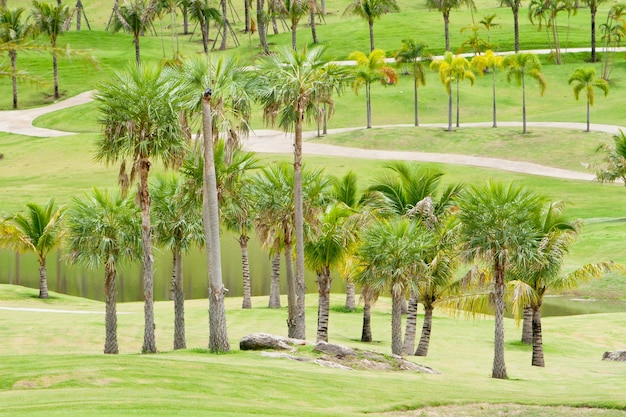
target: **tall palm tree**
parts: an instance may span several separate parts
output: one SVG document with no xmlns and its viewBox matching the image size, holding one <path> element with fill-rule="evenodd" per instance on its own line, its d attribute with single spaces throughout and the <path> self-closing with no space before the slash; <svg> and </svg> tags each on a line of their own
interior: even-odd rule
<svg viewBox="0 0 626 417">
<path fill-rule="evenodd" d="M 426 45 L 411 38 L 409 38 L 402 41 L 402 48 L 396 53 L 395 60 L 400 64 L 405 64 L 411 67 L 413 77 L 414 95 L 414 122 L 415 126 L 419 126 L 418 107 L 418 90 L 420 85 L 426 85 L 426 73 L 424 64 L 425 60 L 429 59 L 429 55 L 426 51 Z"/>
<path fill-rule="evenodd" d="M 506 68 L 507 80 L 509 83 L 513 78 L 522 89 L 522 104 L 523 126 L 523 133 L 527 134 L 526 121 L 526 78 L 527 76 L 537 81 L 540 90 L 540 94 L 544 95 L 547 85 L 546 80 L 541 70 L 541 64 L 538 57 L 531 53 L 515 53 L 517 54 L 507 56 L 504 61 L 504 67 Z"/>
<path fill-rule="evenodd" d="M 183 177 L 172 176 L 168 177 L 160 176 L 152 185 L 151 194 L 152 202 L 151 206 L 153 222 L 152 224 L 155 240 L 158 245 L 171 250 L 173 269 L 171 287 L 174 303 L 174 349 L 186 349 L 184 303 L 185 298 L 183 280 L 183 256 L 195 243 L 199 246 L 204 244 L 205 240 L 202 223 L 201 211 L 195 200 L 189 196 Z"/>
<path fill-rule="evenodd" d="M 146 30 L 153 30 L 152 23 L 157 14 L 158 8 L 158 0 L 151 0 L 147 3 L 146 0 L 125 0 L 127 1 L 116 9 L 111 29 L 115 32 L 122 30 L 129 33 L 133 36 L 133 40 L 135 47 L 135 54 L 137 66 L 141 65 L 140 50 L 140 38 Z"/>
<path fill-rule="evenodd" d="M 501 4 L 507 6 L 511 8 L 513 14 L 514 26 L 514 52 L 519 54 L 520 49 L 519 26 L 519 12 L 521 5 L 521 0 L 502 0 Z"/>
<path fill-rule="evenodd" d="M 296 262 L 297 314 L 294 322 L 290 326 L 290 337 L 305 338 L 304 303 L 305 290 L 304 285 L 304 237 L 302 179 L 302 131 L 305 120 L 315 120 L 318 110 L 319 97 L 329 98 L 329 91 L 340 91 L 346 79 L 342 76 L 346 70 L 323 59 L 325 47 L 314 47 L 310 49 L 305 48 L 301 51 L 295 51 L 283 48 L 275 55 L 264 59 L 259 65 L 260 74 L 257 92 L 266 123 L 273 124 L 277 121 L 284 131 L 294 131 L 294 199 Z"/>
<path fill-rule="evenodd" d="M 393 219 L 389 221 L 383 219 L 373 224 L 364 230 L 361 244 L 358 249 L 361 271 L 355 278 L 355 282 L 365 286 L 371 291 L 379 294 L 386 288 L 390 289 L 392 300 L 392 317 L 391 324 L 392 354 L 402 355 L 402 306 L 408 290 L 415 285 L 413 279 L 419 270 L 423 269 L 423 256 L 427 248 L 431 243 L 431 238 L 426 229 L 417 222 L 413 222 L 408 219 Z"/>
<path fill-rule="evenodd" d="M 459 90 L 460 82 L 468 78 L 473 86 L 475 76 L 469 68 L 469 61 L 465 58 L 459 55 L 453 55 L 449 52 L 446 52 L 443 58 L 439 60 L 433 60 L 430 65 L 430 70 L 439 71 L 440 79 L 448 94 L 448 131 L 452 132 L 452 83 L 454 82 L 456 86 L 456 126 L 459 127 L 460 109 L 460 99 Z"/>
<path fill-rule="evenodd" d="M 0 12 L 0 43 L 4 44 L 3 48 L 8 51 L 11 67 L 11 74 L 13 93 L 13 109 L 18 109 L 18 94 L 17 85 L 18 73 L 16 65 L 18 51 L 21 45 L 25 42 L 28 35 L 32 33 L 34 28 L 27 19 L 21 19 L 25 9 L 21 8 L 13 9 L 3 8 Z"/>
<path fill-rule="evenodd" d="M 84 199 L 74 198 L 73 203 L 67 213 L 70 252 L 69 258 L 72 263 L 80 263 L 92 268 L 98 268 L 104 265 L 105 327 L 105 335 L 104 354 L 118 354 L 116 302 L 117 289 L 116 285 L 117 267 L 121 262 L 135 261 L 141 259 L 141 229 L 138 206 L 129 198 L 123 198 L 119 196 L 112 196 L 107 192 L 95 188 L 91 194 L 86 194 Z"/>
<path fill-rule="evenodd" d="M 563 11 L 571 12 L 570 6 L 566 0 L 531 0 L 529 4 L 529 10 L 528 14 L 530 22 L 534 25 L 537 20 L 539 30 L 546 28 L 548 44 L 552 52 L 552 56 L 558 66 L 562 63 L 561 50 L 561 45 L 557 20 L 558 14 Z"/>
<path fill-rule="evenodd" d="M 579 99 L 581 91 L 585 90 L 586 102 L 586 132 L 590 132 L 590 107 L 593 106 L 595 96 L 594 91 L 594 87 L 597 88 L 603 92 L 605 97 L 609 94 L 609 84 L 605 79 L 595 77 L 595 70 L 592 66 L 588 68 L 578 68 L 573 72 L 568 81 L 569 85 L 573 85 L 573 90 L 576 100 Z"/>
<path fill-rule="evenodd" d="M 71 16 L 68 5 L 62 6 L 59 4 L 55 6 L 45 3 L 41 3 L 34 0 L 31 14 L 34 26 L 38 32 L 43 33 L 49 36 L 53 61 L 54 93 L 55 100 L 60 98 L 58 75 L 58 70 L 56 50 L 58 37 L 62 32 L 66 22 Z"/>
<path fill-rule="evenodd" d="M 355 240 L 355 234 L 349 223 L 352 213 L 349 207 L 339 203 L 328 206 L 322 216 L 318 230 L 314 231 L 305 245 L 305 261 L 316 273 L 319 298 L 318 307 L 317 341 L 328 341 L 328 333 L 330 302 L 330 293 L 332 281 L 331 270 L 337 267 L 345 257 L 347 251 Z"/>
<path fill-rule="evenodd" d="M 19 253 L 30 252 L 34 253 L 37 257 L 39 265 L 39 298 L 48 299 L 48 291 L 46 261 L 48 254 L 60 244 L 64 234 L 63 228 L 61 223 L 66 209 L 65 205 L 57 208 L 53 198 L 44 207 L 34 203 L 27 204 L 27 214 L 18 213 L 3 220 L 4 227 L 0 231 L 0 246 L 7 247 Z"/>
<path fill-rule="evenodd" d="M 513 184 L 505 185 L 491 181 L 484 185 L 473 185 L 457 197 L 459 209 L 460 231 L 464 255 L 469 259 L 482 260 L 491 265 L 494 283 L 495 325 L 494 355 L 492 377 L 506 379 L 507 375 L 504 357 L 504 342 L 505 274 L 512 264 L 527 265 L 532 262 L 539 240 L 537 236 L 537 220 L 542 207 L 542 199 L 536 194 Z"/>
<path fill-rule="evenodd" d="M 180 114 L 182 110 L 182 101 L 178 93 L 161 69 L 152 65 L 143 65 L 139 67 L 130 67 L 126 72 L 117 72 L 112 79 L 99 85 L 96 100 L 99 106 L 100 122 L 103 126 L 103 136 L 97 140 L 95 160 L 103 161 L 107 164 L 120 163 L 120 185 L 125 193 L 132 183 L 139 182 L 138 199 L 141 210 L 142 226 L 144 302 L 145 328 L 142 351 L 148 353 L 156 353 L 156 343 L 154 331 L 152 230 L 150 212 L 149 172 L 153 162 L 160 160 L 167 168 L 180 166 L 186 150 L 185 137 L 180 121 Z M 130 177 L 126 172 L 130 166 Z"/>
<path fill-rule="evenodd" d="M 365 85 L 366 101 L 367 129 L 372 127 L 371 116 L 371 83 L 379 82 L 385 86 L 392 84 L 396 84 L 398 80 L 398 75 L 394 68 L 386 64 L 385 59 L 386 54 L 383 50 L 375 49 L 366 56 L 363 52 L 357 51 L 353 52 L 349 55 L 348 59 L 357 61 L 354 70 L 354 79 L 352 85 L 353 89 L 357 95 L 361 86 Z"/>
<path fill-rule="evenodd" d="M 492 73 L 492 95 L 493 117 L 493 122 L 492 127 L 497 127 L 496 88 L 496 74 L 498 69 L 503 69 L 504 65 L 504 57 L 500 55 L 496 55 L 492 50 L 487 50 L 484 55 L 478 55 L 473 57 L 471 61 L 471 65 L 481 77 L 487 71 Z"/>
<path fill-rule="evenodd" d="M 209 24 L 211 20 L 213 20 L 222 25 L 222 15 L 219 9 L 212 6 L 210 0 L 190 0 L 188 8 L 189 15 L 191 19 L 196 21 L 200 27 L 204 52 L 206 54 L 210 53 L 208 45 L 209 39 Z"/>
<path fill-rule="evenodd" d="M 609 10 L 606 21 L 600 26 L 603 32 L 602 39 L 602 45 L 605 52 L 602 56 L 602 78 L 609 81 L 614 65 L 617 49 L 621 45 L 621 41 L 624 37 L 624 17 L 626 14 L 626 5 L 618 3 L 612 6 Z"/>
<path fill-rule="evenodd" d="M 614 143 L 612 145 L 608 144 L 603 144 L 598 147 L 596 151 L 605 153 L 604 162 L 601 164 L 590 166 L 595 172 L 596 180 L 604 183 L 609 182 L 621 181 L 626 185 L 626 136 L 622 130 L 619 134 L 613 136 Z"/>
<path fill-rule="evenodd" d="M 297 49 L 297 26 L 302 17 L 306 15 L 309 11 L 309 0 L 282 0 L 279 4 L 281 14 L 289 19 L 292 38 L 292 48 L 295 52 Z"/>
<path fill-rule="evenodd" d="M 395 0 L 352 0 L 346 8 L 343 13 L 344 16 L 349 15 L 355 15 L 367 21 L 369 29 L 370 48 L 370 52 L 375 51 L 374 38 L 374 34 L 373 27 L 375 20 L 380 18 L 386 14 L 400 11 L 400 10 Z"/>
<path fill-rule="evenodd" d="M 449 26 L 450 12 L 454 9 L 458 9 L 462 6 L 465 5 L 472 10 L 476 8 L 473 0 L 426 0 L 426 4 L 429 8 L 438 10 L 443 15 L 444 23 L 444 28 L 445 42 L 446 52 L 450 52 L 449 30 Z"/>
</svg>

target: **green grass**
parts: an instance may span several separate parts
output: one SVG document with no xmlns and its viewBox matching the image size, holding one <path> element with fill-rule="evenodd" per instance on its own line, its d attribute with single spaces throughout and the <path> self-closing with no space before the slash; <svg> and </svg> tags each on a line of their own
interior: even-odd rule
<svg viewBox="0 0 626 417">
<path fill-rule="evenodd" d="M 545 369 L 530 367 L 531 349 L 518 343 L 520 332 L 511 320 L 506 320 L 506 356 L 509 381 L 490 379 L 493 330 L 492 320 L 463 320 L 435 314 L 431 347 L 428 357 L 411 359 L 443 372 L 440 376 L 405 372 L 348 371 L 325 368 L 315 364 L 261 357 L 259 353 L 238 351 L 240 337 L 253 332 L 283 333 L 285 309 L 273 310 L 261 308 L 245 311 L 239 308 L 240 299 L 227 299 L 228 325 L 232 353 L 217 356 L 206 353 L 208 320 L 205 300 L 187 301 L 186 307 L 188 350 L 170 352 L 173 317 L 171 302 L 156 302 L 157 345 L 161 353 L 153 355 L 137 355 L 142 343 L 143 303 L 121 304 L 118 327 L 121 356 L 105 356 L 101 354 L 104 329 L 102 315 L 23 312 L 0 310 L 0 350 L 2 377 L 0 384 L 1 416 L 34 416 L 44 414 L 54 416 L 171 415 L 260 416 L 379 416 L 384 412 L 434 405 L 455 404 L 472 411 L 475 403 L 584 406 L 626 409 L 622 393 L 626 387 L 626 369 L 622 364 L 601 362 L 602 352 L 620 347 L 623 340 L 622 324 L 626 314 L 620 313 L 544 319 Z M 372 323 L 375 342 L 367 345 L 357 341 L 360 335 L 361 315 L 331 311 L 329 337 L 331 342 L 388 353 L 389 349 L 390 300 L 382 297 L 373 310 Z M 103 311 L 103 304 L 59 295 L 63 303 L 53 304 L 35 299 L 35 291 L 0 285 L 0 307 L 18 306 Z M 314 333 L 316 298 L 307 295 L 307 323 L 309 334 Z M 539 416 L 554 415 L 551 408 L 542 408 Z M 254 299 L 254 305 L 265 305 L 267 296 Z M 341 303 L 341 295 L 332 295 L 332 305 Z M 573 416 L 593 415 L 574 412 Z M 301 355 L 310 355 L 308 348 Z"/>
</svg>

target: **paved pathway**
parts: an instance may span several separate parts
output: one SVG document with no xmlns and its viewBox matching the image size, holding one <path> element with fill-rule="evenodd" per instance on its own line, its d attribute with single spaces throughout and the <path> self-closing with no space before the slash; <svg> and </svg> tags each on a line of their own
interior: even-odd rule
<svg viewBox="0 0 626 417">
<path fill-rule="evenodd" d="M 316 132 L 305 132 L 304 137 L 303 152 L 309 155 L 338 156 L 367 159 L 402 160 L 445 163 L 475 166 L 550 177 L 578 180 L 594 180 L 594 174 L 566 170 L 531 163 L 512 161 L 494 158 L 467 156 L 468 155 L 395 151 L 363 149 L 308 142 L 306 140 L 316 136 Z M 0 111 L 0 131 L 39 137 L 55 137 L 75 134 L 73 133 L 33 127 L 32 122 L 41 115 L 62 109 L 87 103 L 93 100 L 91 90 L 63 101 L 44 107 L 25 110 Z M 292 136 L 276 130 L 255 130 L 244 142 L 244 149 L 261 153 L 289 153 L 293 151 Z M 585 130 L 586 125 L 581 123 L 538 122 L 528 122 L 527 126 L 575 129 Z M 591 124 L 591 130 L 616 134 L 621 129 L 626 131 L 626 127 L 597 124 Z M 460 127 L 490 127 L 492 122 L 483 123 L 464 123 Z M 330 129 L 329 134 L 362 129 L 352 128 Z M 498 126 L 521 126 L 520 122 L 499 122 Z M 446 128 L 446 124 L 429 124 L 421 126 Z M 377 126 L 380 127 L 408 127 L 413 125 Z"/>
</svg>

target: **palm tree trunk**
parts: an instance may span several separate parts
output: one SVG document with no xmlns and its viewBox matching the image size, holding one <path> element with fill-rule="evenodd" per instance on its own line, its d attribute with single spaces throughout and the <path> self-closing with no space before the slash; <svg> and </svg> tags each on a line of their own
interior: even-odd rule
<svg viewBox="0 0 626 417">
<path fill-rule="evenodd" d="M 269 47 L 267 43 L 266 32 L 267 34 L 266 25 L 264 7 L 264 0 L 257 0 L 256 2 L 257 12 L 256 10 L 257 20 L 257 28 L 258 30 L 260 43 L 262 48 L 265 55 L 269 54 Z"/>
<path fill-rule="evenodd" d="M 492 67 L 493 79 L 493 92 L 492 96 L 493 106 L 493 123 L 492 127 L 495 128 L 497 127 L 496 114 L 496 71 L 495 66 Z"/>
<path fill-rule="evenodd" d="M 414 356 L 427 356 L 431 334 L 433 309 L 432 307 L 425 307 L 425 312 L 423 326 L 419 344 L 417 349 Z"/>
<path fill-rule="evenodd" d="M 444 12 L 443 14 L 444 22 L 444 30 L 445 42 L 446 52 L 450 52 L 449 28 L 449 11 L 448 13 Z"/>
<path fill-rule="evenodd" d="M 459 88 L 460 82 L 458 78 L 457 77 L 456 84 L 456 128 L 460 127 L 460 93 Z"/>
<path fill-rule="evenodd" d="M 514 45 L 515 53 L 518 53 L 520 49 L 519 30 L 519 4 L 514 0 L 512 8 L 514 20 Z"/>
<path fill-rule="evenodd" d="M 205 54 L 208 55 L 209 51 L 208 44 L 208 20 L 204 20 L 206 21 L 200 23 L 201 34 L 202 36 L 203 49 Z"/>
<path fill-rule="evenodd" d="M 284 245 L 284 251 L 287 287 L 288 316 L 287 320 L 288 330 L 288 337 L 295 338 L 296 330 L 296 317 L 297 313 L 296 306 L 296 291 L 295 278 L 293 264 L 293 252 L 292 243 L 286 241 Z"/>
<path fill-rule="evenodd" d="M 134 37 L 135 52 L 136 61 L 138 68 L 141 64 L 140 53 L 140 43 L 139 36 Z"/>
<path fill-rule="evenodd" d="M 533 311 L 531 306 L 527 305 L 524 308 L 522 335 L 521 342 L 527 345 L 531 345 L 533 337 L 532 324 Z"/>
<path fill-rule="evenodd" d="M 277 251 L 272 260 L 272 271 L 270 288 L 269 303 L 268 308 L 281 308 L 280 295 L 280 251 Z"/>
<path fill-rule="evenodd" d="M 182 11 L 183 17 L 183 34 L 185 35 L 189 34 L 189 20 L 188 9 L 187 5 L 183 5 Z"/>
<path fill-rule="evenodd" d="M 227 0 L 220 0 L 222 11 L 223 26 L 222 29 L 222 41 L 220 46 L 220 50 L 224 50 L 226 49 L 227 39 L 227 35 L 229 26 L 229 22 L 227 16 Z"/>
<path fill-rule="evenodd" d="M 374 22 L 371 18 L 368 22 L 369 30 L 370 48 L 370 52 L 371 52 L 375 49 L 374 40 L 374 35 L 373 26 Z"/>
<path fill-rule="evenodd" d="M 403 347 L 403 355 L 412 355 L 414 351 L 415 346 L 416 328 L 417 312 L 418 306 L 418 301 L 417 296 L 414 291 L 411 291 L 409 298 L 407 315 L 405 329 L 405 333 Z"/>
<path fill-rule="evenodd" d="M 249 262 L 248 255 L 248 246 L 249 236 L 241 235 L 239 239 L 240 246 L 241 250 L 242 262 L 243 290 L 243 294 L 242 309 L 252 309 L 251 300 L 251 282 Z"/>
<path fill-rule="evenodd" d="M 144 306 L 144 338 L 142 350 L 143 353 L 156 353 L 155 327 L 154 316 L 154 297 L 153 267 L 152 240 L 150 210 L 150 202 L 148 178 L 151 162 L 146 158 L 141 158 L 139 162 L 139 171 L 140 183 L 139 198 L 141 211 L 142 225 L 143 268 Z"/>
<path fill-rule="evenodd" d="M 9 50 L 9 54 L 11 65 L 12 90 L 13 94 L 13 109 L 18 109 L 18 99 L 17 78 L 16 61 L 17 55 L 17 51 L 13 50 Z"/>
<path fill-rule="evenodd" d="M 587 99 L 586 114 L 586 132 L 590 132 L 590 101 L 591 100 Z"/>
<path fill-rule="evenodd" d="M 244 33 L 248 33 L 250 30 L 250 0 L 244 0 Z"/>
<path fill-rule="evenodd" d="M 494 262 L 494 271 L 495 279 L 494 283 L 495 305 L 495 327 L 494 350 L 494 356 L 492 372 L 492 378 L 507 379 L 507 375 L 504 354 L 504 310 L 505 306 L 504 293 L 504 266 L 497 258 Z"/>
<path fill-rule="evenodd" d="M 61 98 L 60 97 L 59 89 L 58 72 L 58 68 L 57 57 L 55 49 L 57 44 L 53 44 L 52 56 L 53 60 L 53 67 L 54 89 L 54 95 L 55 99 Z"/>
<path fill-rule="evenodd" d="M 210 99 L 210 95 L 205 94 L 202 104 L 203 124 L 204 163 L 203 202 L 205 207 L 204 214 L 209 215 L 203 218 L 205 230 L 207 244 L 207 256 L 209 264 L 209 350 L 215 353 L 228 352 L 230 348 L 227 333 L 224 299 L 226 290 L 223 285 L 222 276 L 218 204 L 212 135 L 212 117 Z"/>
<path fill-rule="evenodd" d="M 595 23 L 597 8 L 591 8 L 591 62 L 593 63 L 597 62 L 596 49 L 596 23 Z"/>
<path fill-rule="evenodd" d="M 522 106 L 523 120 L 523 134 L 527 134 L 526 121 L 526 110 L 525 89 L 525 78 L 523 73 L 522 75 L 522 96 L 523 102 Z"/>
<path fill-rule="evenodd" d="M 392 354 L 398 355 L 402 355 L 402 306 L 404 302 L 403 294 L 399 284 L 394 284 L 391 291 L 392 299 L 392 310 L 391 325 L 392 329 L 391 342 Z"/>
<path fill-rule="evenodd" d="M 291 29 L 292 49 L 295 51 L 297 48 L 297 33 L 296 35 L 297 27 L 297 23 L 292 22 Z"/>
<path fill-rule="evenodd" d="M 364 300 L 363 318 L 362 331 L 361 342 L 372 342 L 371 321 L 371 305 L 372 301 L 369 289 L 363 289 L 363 302 Z"/>
<path fill-rule="evenodd" d="M 451 87 L 448 96 L 448 127 L 447 131 L 450 132 L 454 131 L 453 130 L 452 123 L 452 111 L 453 107 L 452 102 L 453 104 L 452 94 L 452 90 Z"/>
<path fill-rule="evenodd" d="M 174 350 L 186 348 L 185 321 L 184 316 L 184 303 L 185 299 L 184 295 L 183 274 L 183 258 L 179 249 L 173 250 L 173 256 L 174 274 L 172 284 L 174 304 L 174 311 L 175 315 L 174 324 L 174 342 L 173 346 Z"/>
<path fill-rule="evenodd" d="M 316 28 L 315 13 L 315 2 L 314 2 L 309 6 L 310 10 L 309 12 L 310 14 L 310 24 L 313 43 L 315 44 L 319 43 L 318 40 Z"/>
<path fill-rule="evenodd" d="M 295 332 L 293 337 L 300 339 L 306 339 L 305 326 L 305 287 L 304 274 L 305 270 L 304 261 L 304 230 L 303 207 L 302 180 L 302 127 L 304 115 L 304 109 L 296 108 L 297 119 L 295 127 L 294 154 L 294 201 L 296 261 L 296 273 L 295 277 L 296 291 L 296 313 Z"/>
<path fill-rule="evenodd" d="M 39 299 L 46 299 L 49 297 L 47 279 L 46 263 L 46 259 L 44 258 L 40 260 L 39 273 L 40 278 L 39 283 Z"/>
<path fill-rule="evenodd" d="M 545 366 L 544 360 L 542 340 L 541 315 L 540 310 L 541 306 L 534 306 L 533 309 L 532 327 L 533 335 L 533 345 L 532 362 L 532 366 L 536 366 L 543 367 Z"/>
<path fill-rule="evenodd" d="M 371 111 L 370 90 L 370 84 L 366 82 L 365 92 L 366 90 L 366 108 L 367 126 L 366 126 L 368 129 L 372 127 L 371 120 Z"/>
<path fill-rule="evenodd" d="M 348 278 L 346 278 L 346 296 L 345 307 L 347 310 L 354 311 L 356 308 L 356 299 L 355 295 L 356 291 L 356 285 Z"/>
<path fill-rule="evenodd" d="M 332 280 L 330 274 L 330 268 L 326 265 L 317 275 L 318 279 L 317 279 L 319 299 L 318 304 L 318 311 L 317 342 L 323 341 L 328 342 L 328 333 L 330 301 L 330 293 Z"/>
<path fill-rule="evenodd" d="M 105 296 L 105 337 L 104 354 L 118 354 L 119 352 L 117 338 L 117 326 L 116 303 L 116 272 L 115 265 L 111 263 L 107 263 L 105 267 L 104 292 Z"/>
<path fill-rule="evenodd" d="M 414 122 L 415 126 L 419 126 L 418 107 L 418 83 L 417 74 L 415 70 L 414 71 Z"/>
</svg>

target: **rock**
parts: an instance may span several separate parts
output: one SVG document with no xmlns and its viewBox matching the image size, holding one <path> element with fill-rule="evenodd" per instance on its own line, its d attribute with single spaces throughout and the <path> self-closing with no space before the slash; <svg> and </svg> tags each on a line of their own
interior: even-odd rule
<svg viewBox="0 0 626 417">
<path fill-rule="evenodd" d="M 322 341 L 315 344 L 314 350 L 334 356 L 338 358 L 343 358 L 347 357 L 356 356 L 357 354 L 356 350 L 340 345 L 332 344 Z"/>
<path fill-rule="evenodd" d="M 347 370 L 353 370 L 353 369 L 349 367 L 333 361 L 330 361 L 322 359 L 318 359 L 314 362 L 322 366 L 336 369 Z"/>
<path fill-rule="evenodd" d="M 602 360 L 619 361 L 626 361 L 626 351 L 608 351 L 603 354 Z"/>
<path fill-rule="evenodd" d="M 263 350 L 270 349 L 281 350 L 298 351 L 293 346 L 300 345 L 306 345 L 306 340 L 295 339 L 264 333 L 257 333 L 255 334 L 251 334 L 243 337 L 240 342 L 240 350 Z"/>
</svg>

